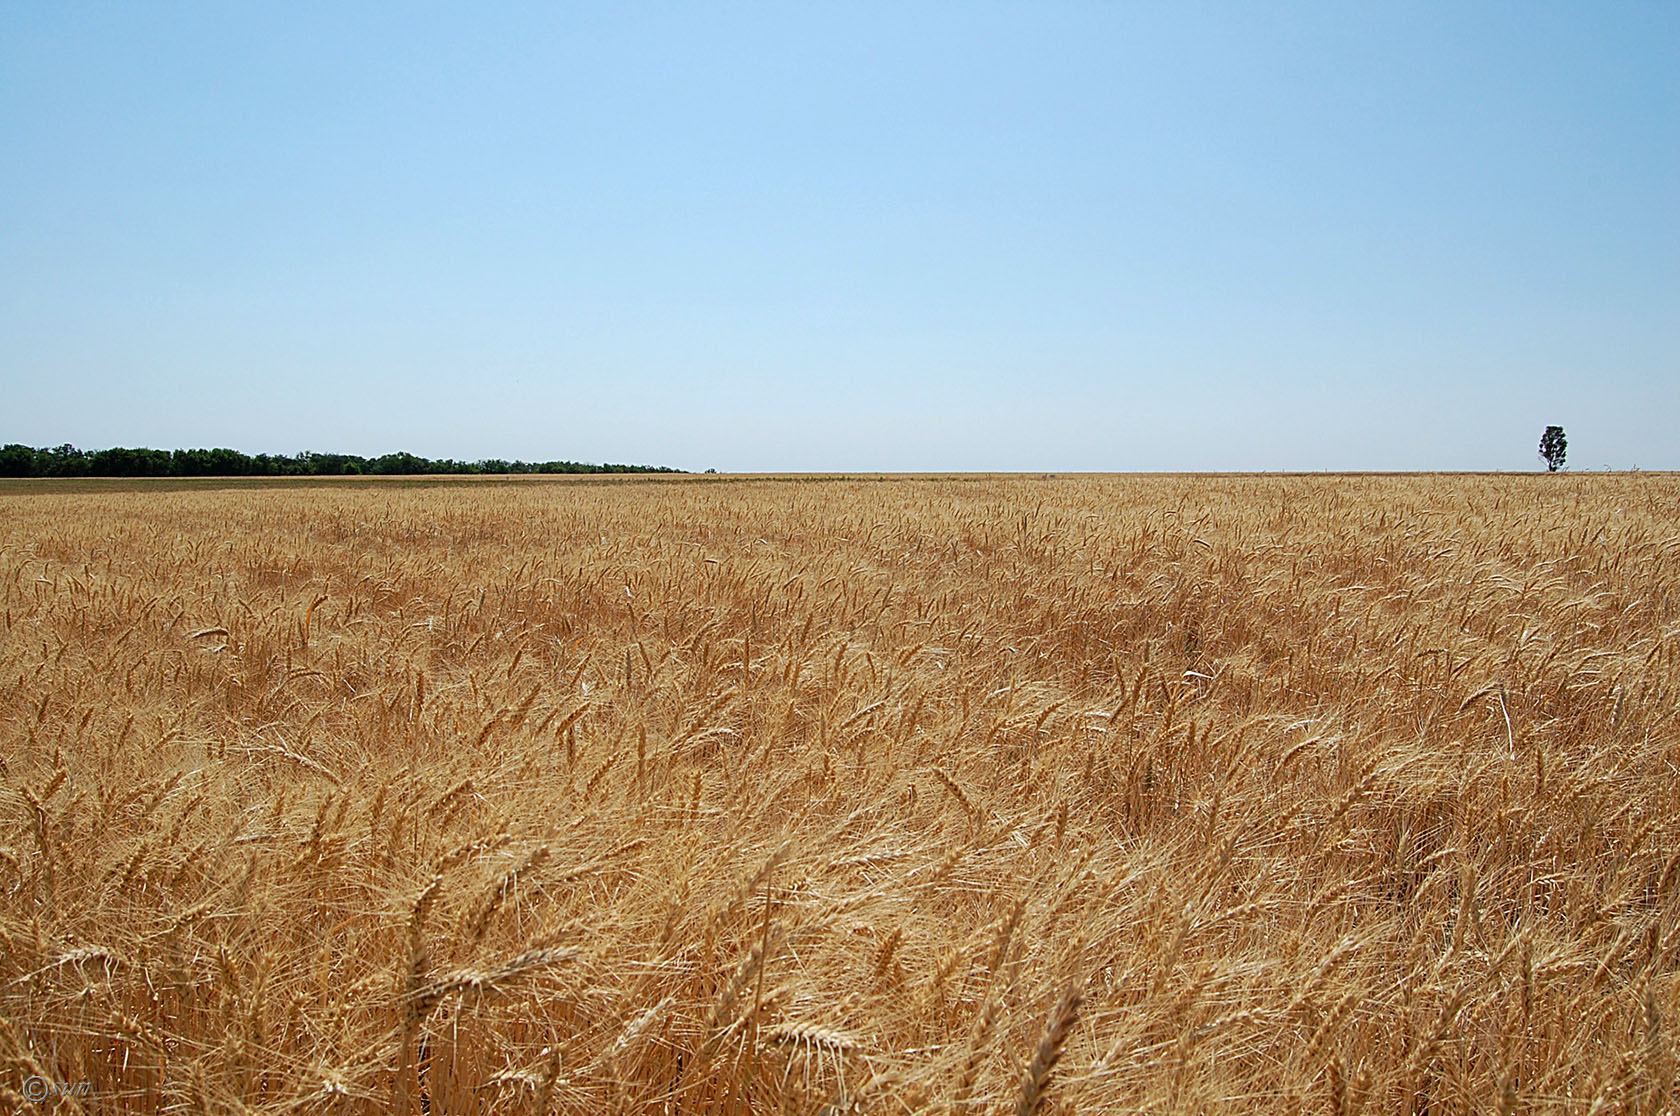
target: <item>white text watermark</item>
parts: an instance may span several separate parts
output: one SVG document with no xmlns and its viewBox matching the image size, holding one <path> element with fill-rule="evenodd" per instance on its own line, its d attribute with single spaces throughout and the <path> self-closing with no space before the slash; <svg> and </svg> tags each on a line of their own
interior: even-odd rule
<svg viewBox="0 0 1680 1116">
<path fill-rule="evenodd" d="M 65 1097 L 85 1097 L 92 1094 L 91 1083 L 87 1081 L 73 1082 L 59 1082 L 35 1075 L 24 1080 L 22 1091 L 26 1100 L 32 1103 L 40 1103 L 50 1098 Z"/>
</svg>

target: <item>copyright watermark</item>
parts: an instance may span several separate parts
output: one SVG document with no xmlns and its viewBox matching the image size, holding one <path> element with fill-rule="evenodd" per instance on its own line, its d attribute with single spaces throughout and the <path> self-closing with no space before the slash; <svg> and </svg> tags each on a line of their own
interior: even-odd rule
<svg viewBox="0 0 1680 1116">
<path fill-rule="evenodd" d="M 74 1082 L 61 1082 L 34 1075 L 25 1079 L 22 1086 L 23 1097 L 30 1103 L 39 1104 L 50 1098 L 65 1097 L 85 1097 L 92 1094 L 91 1082 L 86 1081 Z"/>
</svg>

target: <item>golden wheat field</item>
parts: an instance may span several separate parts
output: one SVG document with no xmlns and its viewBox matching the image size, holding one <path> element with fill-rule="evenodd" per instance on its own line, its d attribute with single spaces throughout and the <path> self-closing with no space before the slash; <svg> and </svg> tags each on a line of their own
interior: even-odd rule
<svg viewBox="0 0 1680 1116">
<path fill-rule="evenodd" d="M 1154 1113 L 1675 1112 L 1680 985 L 1680 478 L 1623 476 L 713 478 L 394 483 L 15 485 L 0 493 L 0 1054 L 6 1111 L 256 1113 Z"/>
</svg>

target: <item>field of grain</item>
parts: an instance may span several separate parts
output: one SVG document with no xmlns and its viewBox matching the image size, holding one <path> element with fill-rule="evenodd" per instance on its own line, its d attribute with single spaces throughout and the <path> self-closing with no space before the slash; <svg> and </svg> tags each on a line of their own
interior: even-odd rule
<svg viewBox="0 0 1680 1116">
<path fill-rule="evenodd" d="M 1638 474 L 1487 477 L 1068 477 L 395 483 L 18 485 L 0 493 L 0 1107 L 15 1111 L 53 1082 L 40 1111 L 532 1113 L 1675 1112 L 1680 985 L 1680 478 Z"/>
</svg>

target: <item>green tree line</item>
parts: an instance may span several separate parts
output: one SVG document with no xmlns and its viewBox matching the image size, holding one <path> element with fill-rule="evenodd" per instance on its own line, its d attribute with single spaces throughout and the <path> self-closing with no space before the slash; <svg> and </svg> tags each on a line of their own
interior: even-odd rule
<svg viewBox="0 0 1680 1116">
<path fill-rule="evenodd" d="M 489 459 L 468 462 L 449 459 L 431 459 L 400 451 L 370 458 L 352 454 L 303 452 L 292 455 L 246 454 L 229 448 L 164 450 L 120 447 L 86 452 L 69 444 L 45 449 L 10 443 L 0 449 L 0 477 L 133 477 L 438 475 L 657 473 L 678 473 L 684 471 L 667 467 L 558 461 L 533 462 Z"/>
</svg>

